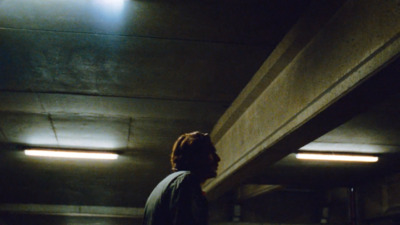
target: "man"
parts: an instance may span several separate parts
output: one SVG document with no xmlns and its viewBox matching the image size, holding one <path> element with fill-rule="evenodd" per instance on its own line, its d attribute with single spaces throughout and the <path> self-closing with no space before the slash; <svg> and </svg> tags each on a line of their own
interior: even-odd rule
<svg viewBox="0 0 400 225">
<path fill-rule="evenodd" d="M 201 184 L 208 179 L 216 176 L 216 171 L 220 160 L 208 134 L 197 132 L 187 133 L 180 136 L 173 145 L 171 156 L 171 165 L 174 172 L 168 176 L 157 185 L 148 198 L 146 203 L 144 216 L 143 225 L 204 225 L 208 224 L 208 203 L 201 189 Z"/>
</svg>

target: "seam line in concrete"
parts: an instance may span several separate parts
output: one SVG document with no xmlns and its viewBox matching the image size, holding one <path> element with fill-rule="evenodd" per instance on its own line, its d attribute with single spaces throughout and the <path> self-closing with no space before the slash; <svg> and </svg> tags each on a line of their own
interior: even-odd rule
<svg viewBox="0 0 400 225">
<path fill-rule="evenodd" d="M 60 145 L 57 134 L 54 124 L 53 120 L 50 114 L 51 113 L 46 114 L 48 115 L 48 118 L 50 122 L 51 126 L 55 136 L 56 142 L 57 140 L 57 145 Z"/>
<path fill-rule="evenodd" d="M 95 32 L 72 31 L 63 31 L 44 29 L 21 28 L 11 27 L 0 27 L 0 30 L 24 31 L 37 32 L 61 33 L 72 34 L 90 35 L 97 36 L 95 35 L 102 36 L 106 36 L 123 37 L 130 38 L 151 39 L 181 42 L 188 42 L 199 43 L 216 44 L 242 46 L 267 46 L 268 42 L 249 43 L 241 42 L 235 42 L 217 41 L 213 40 L 195 39 L 190 39 L 169 37 L 149 36 L 142 35 L 136 34 L 117 34 L 113 33 Z"/>
<path fill-rule="evenodd" d="M 138 96 L 130 96 L 110 95 L 100 94 L 78 93 L 65 92 L 49 91 L 34 91 L 16 90 L 0 89 L 0 92 L 17 93 L 29 93 L 29 94 L 33 93 L 38 94 L 59 95 L 81 96 L 97 97 L 108 98 L 119 98 L 130 99 L 151 100 L 161 101 L 180 102 L 199 103 L 226 104 L 230 104 L 229 101 L 217 101 L 207 100 L 189 99 L 185 99 L 163 98 L 152 97 Z"/>
<path fill-rule="evenodd" d="M 4 138 L 5 140 L 9 141 L 9 139 L 6 135 L 1 127 L 0 128 L 0 133 Z"/>
<path fill-rule="evenodd" d="M 129 117 L 128 130 L 128 134 L 126 147 L 128 150 L 129 146 L 131 132 L 132 121 L 132 117 Z"/>
</svg>

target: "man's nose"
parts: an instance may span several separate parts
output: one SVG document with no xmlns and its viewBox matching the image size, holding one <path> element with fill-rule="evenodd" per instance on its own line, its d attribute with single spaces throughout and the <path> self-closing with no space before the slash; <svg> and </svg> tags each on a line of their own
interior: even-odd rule
<svg viewBox="0 0 400 225">
<path fill-rule="evenodd" d="M 221 161 L 221 159 L 218 154 L 215 154 L 215 157 L 214 157 L 216 161 L 217 162 Z"/>
</svg>

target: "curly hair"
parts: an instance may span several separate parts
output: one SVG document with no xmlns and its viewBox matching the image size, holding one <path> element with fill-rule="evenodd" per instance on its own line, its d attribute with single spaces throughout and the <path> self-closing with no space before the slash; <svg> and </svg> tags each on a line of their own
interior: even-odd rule
<svg viewBox="0 0 400 225">
<path fill-rule="evenodd" d="M 206 133 L 202 133 L 198 131 L 194 131 L 194 132 L 182 134 L 175 142 L 173 146 L 171 155 L 170 159 L 171 165 L 173 171 L 183 170 L 187 170 L 192 171 L 196 169 L 197 164 L 197 160 L 206 154 L 209 154 L 209 150 L 214 148 L 209 135 Z"/>
</svg>

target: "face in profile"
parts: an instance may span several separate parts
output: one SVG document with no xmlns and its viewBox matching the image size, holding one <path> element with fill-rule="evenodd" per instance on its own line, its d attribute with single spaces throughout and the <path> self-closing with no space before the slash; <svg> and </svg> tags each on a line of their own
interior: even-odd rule
<svg viewBox="0 0 400 225">
<path fill-rule="evenodd" d="M 218 164 L 221 160 L 216 151 L 215 147 L 211 144 L 212 145 L 207 146 L 203 149 L 205 154 L 199 159 L 200 163 L 199 167 L 201 167 L 201 171 L 205 179 L 216 177 L 217 174 Z"/>
</svg>

